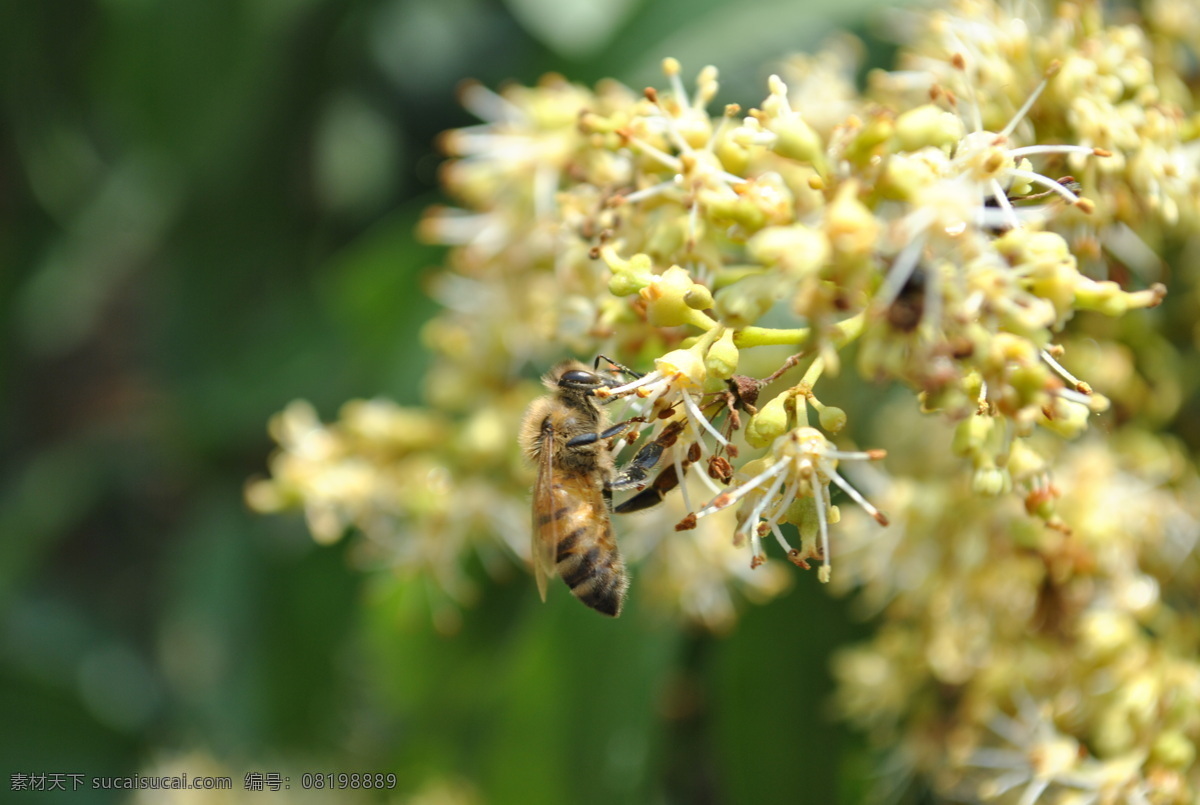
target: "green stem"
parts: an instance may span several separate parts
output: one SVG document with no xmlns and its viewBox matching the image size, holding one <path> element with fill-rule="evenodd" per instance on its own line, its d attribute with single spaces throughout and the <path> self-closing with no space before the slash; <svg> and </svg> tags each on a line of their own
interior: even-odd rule
<svg viewBox="0 0 1200 805">
<path fill-rule="evenodd" d="M 811 335 L 811 328 L 779 329 L 749 326 L 735 332 L 733 341 L 738 348 L 777 345 L 785 345 L 798 346 L 807 340 Z"/>
<path fill-rule="evenodd" d="M 812 337 L 812 329 L 807 327 L 803 328 L 781 329 L 749 326 L 735 332 L 733 341 L 738 348 L 778 345 L 800 346 Z M 830 341 L 839 348 L 848 344 L 860 337 L 864 329 L 866 320 L 866 310 L 852 317 L 844 320 L 830 329 Z"/>
<path fill-rule="evenodd" d="M 866 310 L 835 325 L 831 332 L 831 341 L 838 348 L 845 346 L 860 337 L 864 330 L 866 321 Z"/>
<path fill-rule="evenodd" d="M 793 388 L 797 389 L 798 394 L 807 398 L 810 393 L 823 372 L 825 368 L 825 362 L 823 358 L 817 357 L 810 365 L 798 384 Z"/>
<path fill-rule="evenodd" d="M 725 332 L 725 326 L 713 321 L 714 326 L 710 328 L 702 335 L 696 338 L 696 340 L 687 346 L 687 348 L 696 350 L 698 354 L 702 355 L 706 354 L 708 350 Z"/>
<path fill-rule="evenodd" d="M 688 308 L 687 317 L 687 323 L 705 331 L 710 332 L 719 327 L 718 322 L 701 311 Z"/>
</svg>

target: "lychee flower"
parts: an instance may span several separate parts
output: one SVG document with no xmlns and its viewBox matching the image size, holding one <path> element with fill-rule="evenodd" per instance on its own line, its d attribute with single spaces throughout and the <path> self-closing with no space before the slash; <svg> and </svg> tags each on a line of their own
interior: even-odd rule
<svg viewBox="0 0 1200 805">
<path fill-rule="evenodd" d="M 820 580 L 826 582 L 830 579 L 829 522 L 838 516 L 830 498 L 830 483 L 839 487 L 882 525 L 887 525 L 887 518 L 850 485 L 837 471 L 839 460 L 879 460 L 886 454 L 881 450 L 859 451 L 839 451 L 815 428 L 804 426 L 790 431 L 776 440 L 766 457 L 747 463 L 740 474 L 748 477 L 734 488 L 719 495 L 696 513 L 697 518 L 708 516 L 742 500 L 735 537 L 737 543 L 750 542 L 752 556 L 751 567 L 759 566 L 767 559 L 760 538 L 768 532 L 772 533 L 791 561 L 805 568 L 809 558 L 821 558 Z M 788 521 L 801 526 L 804 539 L 807 506 L 814 510 L 820 544 L 819 550 L 806 538 L 803 551 L 792 547 L 779 527 L 779 522 Z"/>
<path fill-rule="evenodd" d="M 1029 195 L 1035 184 L 1088 213 L 1095 207 L 1061 182 L 1034 170 L 1027 157 L 1048 154 L 1111 155 L 1102 149 L 1066 144 L 1013 146 L 1010 139 L 1059 67 L 1054 63 L 1025 103 L 999 132 L 984 131 L 978 107 L 972 103 L 967 111 L 973 131 L 960 134 L 967 121 L 936 115 L 922 117 L 923 126 L 901 127 L 905 120 L 897 121 L 898 133 L 905 139 L 930 142 L 928 147 L 894 157 L 888 173 L 890 182 L 909 199 L 913 210 L 897 222 L 895 240 L 904 244 L 875 300 L 880 308 L 892 303 L 926 256 L 927 248 L 934 248 L 938 256 L 970 257 L 986 248 L 980 243 L 963 250 L 966 237 L 987 235 L 986 229 L 1020 229 L 1030 220 L 1044 216 L 1049 207 L 1015 207 L 1009 197 Z M 935 271 L 930 293 L 940 297 Z M 957 67 L 962 64 L 961 54 L 954 60 Z M 959 135 L 949 146 L 940 145 Z"/>
<path fill-rule="evenodd" d="M 686 239 L 693 244 L 698 234 L 700 209 L 704 201 L 737 199 L 735 189 L 747 182 L 745 178 L 727 170 L 717 152 L 727 133 L 730 116 L 738 111 L 737 106 L 729 107 L 715 128 L 705 108 L 716 94 L 718 87 L 716 67 L 708 66 L 702 70 L 697 81 L 697 94 L 690 98 L 680 78 L 681 66 L 677 60 L 668 58 L 663 61 L 663 69 L 671 83 L 671 95 L 663 98 L 655 90 L 647 90 L 646 99 L 651 111 L 635 118 L 618 132 L 627 146 L 667 170 L 669 178 L 623 195 L 618 202 L 624 204 L 641 203 L 667 194 L 691 197 Z M 602 129 L 606 122 L 586 115 L 580 122 L 586 130 Z"/>
</svg>

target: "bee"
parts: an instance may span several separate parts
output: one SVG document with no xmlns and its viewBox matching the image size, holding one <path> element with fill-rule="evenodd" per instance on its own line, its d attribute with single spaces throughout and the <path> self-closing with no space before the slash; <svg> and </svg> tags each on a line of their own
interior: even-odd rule
<svg viewBox="0 0 1200 805">
<path fill-rule="evenodd" d="M 913 269 L 888 309 L 886 316 L 894 330 L 904 333 L 912 333 L 917 329 L 925 313 L 927 274 L 923 267 L 917 265 Z"/>
<path fill-rule="evenodd" d="M 558 573 L 576 597 L 586 605 L 610 617 L 619 616 L 628 586 L 628 575 L 614 537 L 611 521 L 612 491 L 643 486 L 649 469 L 657 462 L 666 446 L 661 439 L 645 444 L 622 471 L 617 471 L 611 444 L 642 418 L 635 418 L 611 426 L 594 391 L 617 384 L 610 376 L 591 370 L 578 361 L 570 360 L 557 365 L 542 381 L 552 393 L 533 401 L 524 418 L 520 439 L 523 452 L 538 469 L 532 500 L 533 529 L 532 554 L 539 595 L 545 601 L 548 579 Z M 637 378 L 637 373 L 615 364 L 620 370 Z"/>
</svg>

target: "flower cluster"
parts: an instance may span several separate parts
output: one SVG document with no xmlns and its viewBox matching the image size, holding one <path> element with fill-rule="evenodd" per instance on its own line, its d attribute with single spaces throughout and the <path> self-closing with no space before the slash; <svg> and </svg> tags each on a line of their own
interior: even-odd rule
<svg viewBox="0 0 1200 805">
<path fill-rule="evenodd" d="M 857 602 L 883 621 L 871 641 L 843 650 L 833 658 L 841 714 L 868 732 L 879 747 L 898 747 L 888 766 L 931 779 L 954 799 L 1012 802 L 1192 802 L 1196 791 L 1196 742 L 1200 736 L 1200 667 L 1193 646 L 1200 562 L 1193 551 L 1200 532 L 1200 480 L 1179 447 L 1142 435 L 1106 441 L 1093 437 L 1054 448 L 1055 485 L 1071 492 L 1060 499 L 1061 516 L 1071 529 L 1038 527 L 1012 498 L 980 501 L 967 479 L 948 484 L 936 465 L 877 492 L 897 517 L 886 532 L 851 514 L 845 518 L 835 552 L 837 589 L 861 591 Z M 944 429 L 931 435 L 944 451 L 954 436 Z M 1031 492 L 1043 484 L 1037 471 L 1024 480 Z"/>
<path fill-rule="evenodd" d="M 422 331 L 434 361 L 422 384 L 426 409 L 354 402 L 331 427 L 295 403 L 272 424 L 281 451 L 247 496 L 257 510 L 303 507 L 315 537 L 328 541 L 355 527 L 399 568 L 418 569 L 460 604 L 470 602 L 461 563 L 498 545 L 526 563 L 530 480 L 512 435 L 542 371 L 566 355 L 601 356 L 635 370 L 595 392 L 605 410 L 640 427 L 611 440 L 619 465 L 647 443 L 662 450 L 647 511 L 619 517 L 615 528 L 648 602 L 717 630 L 733 624 L 738 596 L 766 600 L 788 584 L 786 559 L 857 595 L 883 622 L 877 639 L 838 658 L 841 710 L 949 796 L 1024 801 L 1189 801 L 1198 788 L 1192 761 L 1200 730 L 1199 668 L 1183 649 L 1195 596 L 1168 603 L 1163 592 L 1197 573 L 1183 561 L 1195 539 L 1194 472 L 1177 462 L 1158 476 L 1140 462 L 1157 448 L 1121 440 L 1169 421 L 1182 400 L 1174 349 L 1141 324 L 1164 299 L 1162 255 L 1200 228 L 1200 127 L 1192 75 L 1200 44 L 1200 20 L 1187 0 L 1147 2 L 1143 24 L 1106 25 L 1094 0 L 1006 3 L 954 0 L 942 10 L 898 13 L 899 69 L 871 73 L 865 93 L 853 88 L 858 48 L 842 37 L 817 58 L 795 57 L 770 78 L 758 106 L 709 109 L 718 91 L 718 70 L 706 66 L 688 88 L 678 61 L 664 60 L 665 87 L 636 92 L 610 80 L 588 89 L 552 75 L 534 87 L 466 88 L 462 100 L 484 123 L 445 134 L 444 186 L 461 207 L 431 209 L 420 229 L 425 238 L 452 246 L 432 291 L 445 310 Z M 882 392 L 847 378 L 909 390 L 905 403 L 862 403 Z M 1103 412 L 1110 439 L 1087 436 L 1065 451 Z M 835 500 L 843 494 L 865 515 L 844 516 Z"/>
</svg>

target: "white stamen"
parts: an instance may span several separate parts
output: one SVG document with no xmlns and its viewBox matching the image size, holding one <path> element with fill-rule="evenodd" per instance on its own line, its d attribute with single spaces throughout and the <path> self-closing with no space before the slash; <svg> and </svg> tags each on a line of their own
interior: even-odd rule
<svg viewBox="0 0 1200 805">
<path fill-rule="evenodd" d="M 1055 390 L 1054 394 L 1066 401 L 1078 404 L 1090 410 L 1093 403 L 1093 398 L 1072 389 L 1064 389 Z"/>
<path fill-rule="evenodd" d="M 1046 350 L 1042 350 L 1040 354 L 1045 362 L 1074 388 L 1077 390 L 1084 384 L 1064 367 Z"/>
<path fill-rule="evenodd" d="M 669 74 L 668 78 L 672 88 L 672 91 L 680 107 L 680 108 L 688 108 L 691 104 L 689 96 L 681 78 L 681 71 L 675 70 Z"/>
<path fill-rule="evenodd" d="M 1042 175 L 1029 171 L 1014 168 L 1009 171 L 1009 174 L 1017 178 L 1025 179 L 1027 181 L 1038 184 L 1053 190 L 1072 204 L 1076 204 L 1080 201 L 1079 197 L 1059 182 Z"/>
<path fill-rule="evenodd" d="M 677 172 L 681 172 L 683 168 L 683 163 L 679 158 L 669 154 L 646 142 L 637 138 L 630 138 L 629 142 L 638 149 L 655 159 L 667 167 Z"/>
<path fill-rule="evenodd" d="M 499 94 L 478 83 L 473 82 L 462 92 L 461 102 L 464 107 L 479 119 L 492 123 L 519 123 L 528 119 L 523 110 Z"/>
<path fill-rule="evenodd" d="M 1095 155 L 1095 149 L 1091 147 L 1067 144 L 1053 144 L 1051 145 L 1034 145 L 1021 147 L 1009 150 L 1008 155 L 1016 159 L 1032 154 L 1077 153 L 1088 155 Z"/>
<path fill-rule="evenodd" d="M 662 182 L 634 192 L 622 197 L 623 203 L 635 203 L 661 195 L 673 189 L 675 184 L 669 182 Z"/>
<path fill-rule="evenodd" d="M 831 471 L 830 476 L 831 480 L 835 483 L 862 508 L 866 511 L 878 522 L 882 524 L 886 523 L 886 519 L 878 509 L 872 504 L 852 486 L 841 477 L 836 471 Z"/>
<path fill-rule="evenodd" d="M 819 577 L 822 582 L 828 582 L 831 574 L 831 561 L 828 536 L 828 529 L 823 489 L 818 476 L 814 473 L 811 479 L 812 488 L 818 519 L 821 548 L 823 559 Z"/>
<path fill-rule="evenodd" d="M 789 555 L 793 549 L 784 536 L 780 528 L 776 524 L 772 523 L 770 527 L 773 534 L 783 550 Z"/>
<path fill-rule="evenodd" d="M 790 461 L 789 456 L 780 459 L 759 475 L 730 492 L 721 493 L 726 497 L 719 505 L 715 505 L 715 501 L 708 504 L 697 513 L 697 517 L 702 517 L 728 507 L 768 479 L 772 477 Z"/>
<path fill-rule="evenodd" d="M 781 472 L 775 479 L 768 491 L 764 494 L 760 500 L 753 508 L 746 522 L 750 525 L 750 527 L 756 530 L 764 512 L 773 499 L 777 494 L 785 479 L 785 475 Z"/>
<path fill-rule="evenodd" d="M 688 392 L 681 389 L 681 393 L 685 406 L 690 418 L 694 418 L 699 421 L 700 425 L 712 435 L 717 442 L 723 446 L 728 446 L 729 442 L 715 429 L 703 414 L 699 407 L 692 399 Z"/>
<path fill-rule="evenodd" d="M 1005 127 L 999 134 L 1000 137 L 1005 138 L 1011 134 L 1024 118 L 1032 106 L 1040 96 L 1048 84 L 1048 80 L 1044 78 L 1031 94 Z"/>
<path fill-rule="evenodd" d="M 686 511 L 691 512 L 692 508 L 687 488 L 686 479 L 682 462 L 682 451 L 681 446 L 677 446 L 674 452 L 674 465 L 679 488 L 683 499 Z"/>
<path fill-rule="evenodd" d="M 998 180 L 992 179 L 990 182 L 990 186 L 993 196 L 996 200 L 1000 208 L 1005 214 L 1007 225 L 1014 229 L 1021 228 L 1021 224 L 1015 213 L 1014 209 L 1006 194 L 1004 189 Z"/>
<path fill-rule="evenodd" d="M 800 479 L 797 474 L 792 480 L 776 508 L 774 513 L 768 521 L 768 526 L 772 529 L 777 531 L 777 523 L 787 511 L 788 508 L 795 499 L 798 490 Z"/>
<path fill-rule="evenodd" d="M 597 389 L 597 396 L 608 397 L 620 396 L 639 388 L 662 379 L 661 373 L 657 371 L 653 371 L 629 383 L 620 386 Z"/>
</svg>

